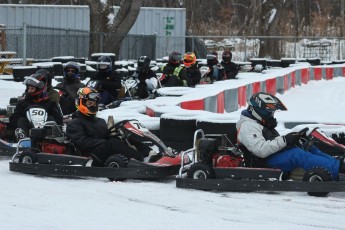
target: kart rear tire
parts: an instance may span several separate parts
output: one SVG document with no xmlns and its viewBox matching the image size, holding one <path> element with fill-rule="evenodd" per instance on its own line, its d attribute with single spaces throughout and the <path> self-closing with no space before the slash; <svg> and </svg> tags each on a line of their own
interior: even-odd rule
<svg viewBox="0 0 345 230">
<path fill-rule="evenodd" d="M 35 152 L 29 150 L 27 151 L 23 151 L 19 158 L 19 163 L 32 164 L 36 163 L 37 161 L 37 157 Z"/>
<path fill-rule="evenodd" d="M 116 154 L 112 155 L 107 159 L 105 163 L 105 167 L 114 168 L 126 168 L 128 164 L 128 158 L 121 154 Z M 107 178 L 111 181 L 123 181 L 127 179 L 121 178 Z"/>
<path fill-rule="evenodd" d="M 200 179 L 213 179 L 214 177 L 214 173 L 213 169 L 209 166 L 201 163 L 194 163 L 190 168 L 187 173 L 187 178 Z"/>
<path fill-rule="evenodd" d="M 303 181 L 308 181 L 313 183 L 316 182 L 328 182 L 333 180 L 331 173 L 326 169 L 321 167 L 314 167 L 305 172 L 304 176 L 303 177 Z M 308 192 L 308 195 L 313 196 L 319 197 L 323 197 L 327 196 L 329 192 Z"/>
</svg>

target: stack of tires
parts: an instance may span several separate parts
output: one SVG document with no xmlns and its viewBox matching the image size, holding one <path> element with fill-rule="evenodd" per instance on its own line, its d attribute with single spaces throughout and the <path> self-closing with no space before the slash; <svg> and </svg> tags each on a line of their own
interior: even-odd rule
<svg viewBox="0 0 345 230">
<path fill-rule="evenodd" d="M 196 127 L 197 129 L 201 129 L 203 130 L 205 135 L 208 134 L 226 134 L 230 141 L 234 144 L 236 144 L 237 140 L 237 136 L 236 123 L 237 122 L 239 118 L 234 116 L 231 116 L 227 114 L 214 114 L 210 115 L 204 115 L 199 117 L 196 121 Z"/>
<path fill-rule="evenodd" d="M 190 111 L 186 112 L 171 113 L 163 114 L 160 118 L 160 131 L 159 135 L 161 140 L 163 141 L 165 145 L 174 149 L 177 151 L 184 151 L 193 147 L 194 134 L 197 129 L 196 125 L 196 121 L 201 114 L 203 114 L 203 111 Z"/>
</svg>

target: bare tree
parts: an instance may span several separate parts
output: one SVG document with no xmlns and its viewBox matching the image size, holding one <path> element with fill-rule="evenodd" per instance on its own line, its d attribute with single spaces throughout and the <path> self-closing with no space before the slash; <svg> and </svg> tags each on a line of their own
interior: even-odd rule
<svg viewBox="0 0 345 230">
<path fill-rule="evenodd" d="M 99 45 L 103 43 L 104 50 L 102 51 L 109 52 L 119 53 L 121 43 L 135 22 L 140 11 L 140 7 L 144 4 L 144 0 L 125 0 L 121 1 L 120 8 L 115 17 L 114 7 L 114 1 L 106 1 L 105 5 L 101 2 L 92 0 L 84 0 L 89 5 L 90 11 L 90 30 L 94 34 L 91 36 L 90 47 L 90 53 L 98 52 L 101 50 Z"/>
</svg>

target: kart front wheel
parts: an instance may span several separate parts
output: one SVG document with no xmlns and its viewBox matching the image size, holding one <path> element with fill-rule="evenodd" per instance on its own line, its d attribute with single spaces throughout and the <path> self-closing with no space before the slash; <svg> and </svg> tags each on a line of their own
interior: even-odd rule
<svg viewBox="0 0 345 230">
<path fill-rule="evenodd" d="M 26 151 L 22 152 L 22 153 L 19 158 L 19 162 L 22 163 L 29 164 L 33 164 L 37 162 L 37 158 L 35 153 L 31 151 Z"/>
<path fill-rule="evenodd" d="M 120 154 L 114 154 L 107 159 L 105 163 L 105 166 L 111 168 L 123 168 L 127 167 L 128 164 L 128 160 L 124 155 Z M 123 181 L 126 179 L 122 178 L 107 178 L 111 181 Z"/>
<path fill-rule="evenodd" d="M 201 163 L 197 163 L 192 165 L 187 173 L 187 177 L 189 178 L 198 179 L 210 179 L 214 178 L 214 174 L 213 169 L 209 166 Z"/>
</svg>

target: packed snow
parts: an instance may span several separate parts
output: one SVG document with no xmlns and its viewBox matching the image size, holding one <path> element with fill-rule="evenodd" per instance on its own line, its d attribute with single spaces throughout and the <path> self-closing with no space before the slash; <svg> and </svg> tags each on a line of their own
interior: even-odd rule
<svg viewBox="0 0 345 230">
<path fill-rule="evenodd" d="M 106 179 L 82 178 L 54 178 L 38 176 L 26 175 L 9 171 L 9 158 L 0 157 L 0 222 L 1 229 L 86 229 L 201 229 L 279 229 L 283 230 L 302 229 L 345 229 L 345 192 L 333 193 L 324 198 L 310 197 L 306 193 L 290 192 L 278 192 L 274 193 L 262 192 L 245 193 L 241 192 L 215 192 L 180 189 L 175 186 L 174 177 L 159 181 L 150 181 L 128 180 L 124 182 L 110 182 Z M 331 80 L 310 81 L 307 85 L 295 87 L 282 95 L 276 94 L 288 107 L 288 111 L 276 113 L 278 120 L 286 122 L 301 121 L 334 124 L 345 124 L 345 77 L 338 77 Z M 9 98 L 19 96 L 25 89 L 24 84 L 6 80 L 7 76 L 0 76 L 0 87 L 0 108 L 4 108 L 8 102 Z M 238 81 L 245 82 L 247 75 L 243 73 Z M 234 117 L 239 116 L 240 110 L 232 113 Z M 235 84 L 237 80 L 229 80 Z M 53 81 L 53 85 L 58 82 Z"/>
</svg>

